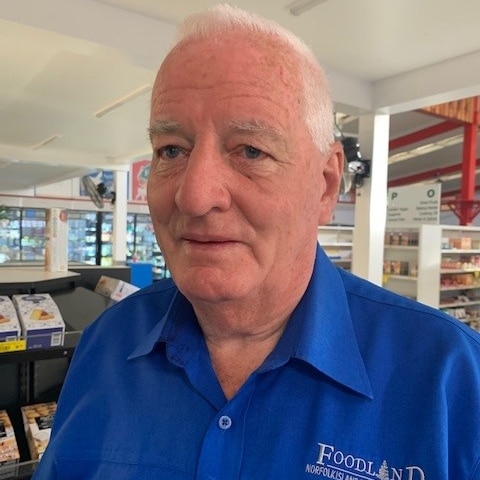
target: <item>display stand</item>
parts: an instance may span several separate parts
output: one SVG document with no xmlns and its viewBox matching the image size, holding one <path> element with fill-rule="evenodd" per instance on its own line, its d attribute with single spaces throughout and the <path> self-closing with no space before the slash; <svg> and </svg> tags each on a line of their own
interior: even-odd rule
<svg viewBox="0 0 480 480">
<path fill-rule="evenodd" d="M 56 401 L 71 358 L 83 329 L 97 317 L 112 301 L 82 286 L 82 274 L 77 272 L 46 272 L 40 267 L 0 267 L 0 295 L 7 295 L 30 293 L 49 293 L 55 301 L 65 322 L 65 333 L 63 345 L 58 347 L 15 351 L 8 351 L 7 342 L 0 342 L 1 349 L 0 358 L 0 409 L 6 409 L 12 422 L 20 452 L 20 464 L 0 467 L 0 479 L 17 480 L 30 478 L 38 461 L 31 461 L 26 439 L 20 409 L 21 406 L 41 402 Z M 102 267 L 96 267 L 96 271 L 88 269 L 88 282 L 104 273 Z M 129 281 L 129 268 L 117 269 L 121 280 Z M 113 270 L 109 269 L 110 276 Z"/>
</svg>

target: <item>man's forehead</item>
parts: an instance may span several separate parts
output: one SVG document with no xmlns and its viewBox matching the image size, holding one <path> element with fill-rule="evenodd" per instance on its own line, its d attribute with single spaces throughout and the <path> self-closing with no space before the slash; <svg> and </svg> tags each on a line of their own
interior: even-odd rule
<svg viewBox="0 0 480 480">
<path fill-rule="evenodd" d="M 299 59 L 290 46 L 273 36 L 264 34 L 254 34 L 242 32 L 234 32 L 225 35 L 220 38 L 211 37 L 196 39 L 187 39 L 176 45 L 167 56 L 160 68 L 160 73 L 169 71 L 171 67 L 179 68 L 179 63 L 185 67 L 190 65 L 199 71 L 207 72 L 213 65 L 218 64 L 222 71 L 242 71 L 246 75 L 252 75 L 253 72 L 262 70 L 263 75 L 277 75 L 281 73 L 285 80 L 287 74 L 293 79 L 299 80 Z"/>
</svg>

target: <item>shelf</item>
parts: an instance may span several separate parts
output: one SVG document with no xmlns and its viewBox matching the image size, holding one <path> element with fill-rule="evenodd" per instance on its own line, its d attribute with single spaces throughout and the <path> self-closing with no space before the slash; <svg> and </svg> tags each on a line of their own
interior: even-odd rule
<svg viewBox="0 0 480 480">
<path fill-rule="evenodd" d="M 422 225 L 420 229 L 420 247 L 418 270 L 419 279 L 418 288 L 418 301 L 439 309 L 458 308 L 480 305 L 480 300 L 475 299 L 480 296 L 480 284 L 477 280 L 480 269 L 477 265 L 477 260 L 468 257 L 480 255 L 480 249 L 470 247 L 478 247 L 480 240 L 480 228 L 476 227 L 450 226 L 446 225 Z M 452 298 L 464 291 L 474 292 L 469 295 L 472 299 L 463 301 L 459 298 Z M 453 292 L 448 299 L 448 292 Z M 448 268 L 449 264 L 454 268 Z M 450 282 L 444 281 L 450 278 Z M 468 248 L 457 248 L 464 246 Z M 452 260 L 447 260 L 449 256 Z"/>
<path fill-rule="evenodd" d="M 480 250 L 478 249 L 441 249 L 441 254 L 473 254 L 480 255 Z"/>
<path fill-rule="evenodd" d="M 350 242 L 322 242 L 321 245 L 323 247 L 345 247 L 352 248 L 353 244 Z"/>
<path fill-rule="evenodd" d="M 417 281 L 417 277 L 406 275 L 386 274 L 383 275 L 387 278 L 387 281 L 391 279 L 406 281 L 410 281 L 415 282 Z"/>
<path fill-rule="evenodd" d="M 33 461 L 22 462 L 16 465 L 12 465 L 0 466 L 0 479 L 11 480 L 26 480 L 30 479 L 34 472 L 38 463 L 38 459 Z"/>
<path fill-rule="evenodd" d="M 474 300 L 476 301 L 471 300 L 473 301 L 464 301 L 456 302 L 445 304 L 440 304 L 439 307 L 440 309 L 451 308 L 461 307 L 465 306 L 480 305 L 480 300 Z"/>
<path fill-rule="evenodd" d="M 466 273 L 464 274 L 480 272 L 480 268 L 470 269 L 466 269 L 444 268 L 440 270 L 440 274 L 442 275 L 451 274 L 461 274 Z"/>
<path fill-rule="evenodd" d="M 471 290 L 480 289 L 480 285 L 453 285 L 451 286 L 441 286 L 440 288 L 440 292 L 454 291 L 463 290 Z"/>
<path fill-rule="evenodd" d="M 66 332 L 64 336 L 64 345 L 57 347 L 52 347 L 48 348 L 23 350 L 0 353 L 0 365 L 16 363 L 32 362 L 42 360 L 47 360 L 59 358 L 71 358 L 82 332 L 72 331 L 70 332 Z"/>
<path fill-rule="evenodd" d="M 418 246 L 398 245 L 385 245 L 384 247 L 385 249 L 396 250 L 416 251 L 418 250 Z"/>
</svg>

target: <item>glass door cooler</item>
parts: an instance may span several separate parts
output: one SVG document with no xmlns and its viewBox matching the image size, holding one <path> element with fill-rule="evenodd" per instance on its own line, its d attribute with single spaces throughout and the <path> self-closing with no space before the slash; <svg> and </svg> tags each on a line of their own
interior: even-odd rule
<svg viewBox="0 0 480 480">
<path fill-rule="evenodd" d="M 37 209 L 25 208 L 21 210 L 20 231 L 20 239 L 21 261 L 27 261 L 43 262 L 45 257 L 45 209 Z"/>
<path fill-rule="evenodd" d="M 21 261 L 20 238 L 20 228 L 21 210 L 18 208 L 5 208 L 0 221 L 0 263 L 13 262 Z"/>
<path fill-rule="evenodd" d="M 69 252 L 69 262 L 75 262 L 96 265 L 97 257 L 97 212 L 79 211 L 68 211 L 68 218 Z"/>
</svg>

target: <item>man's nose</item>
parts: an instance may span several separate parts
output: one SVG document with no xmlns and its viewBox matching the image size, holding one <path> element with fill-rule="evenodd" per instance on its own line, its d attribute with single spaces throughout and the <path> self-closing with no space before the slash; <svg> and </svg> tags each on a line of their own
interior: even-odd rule
<svg viewBox="0 0 480 480">
<path fill-rule="evenodd" d="M 231 204 L 230 186 L 233 172 L 229 165 L 227 158 L 212 144 L 195 145 L 190 154 L 175 197 L 176 204 L 182 213 L 193 217 L 202 216 L 215 209 L 222 211 L 228 210 Z"/>
</svg>

